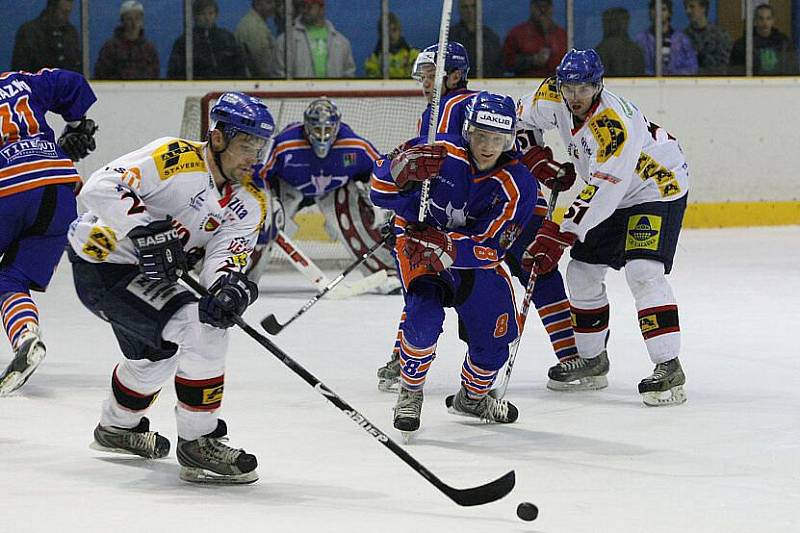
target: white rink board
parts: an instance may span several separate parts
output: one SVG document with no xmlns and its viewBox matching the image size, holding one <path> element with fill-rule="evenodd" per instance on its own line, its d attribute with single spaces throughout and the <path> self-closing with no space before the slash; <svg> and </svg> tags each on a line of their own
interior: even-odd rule
<svg viewBox="0 0 800 533">
<path fill-rule="evenodd" d="M 475 530 L 484 532 L 785 533 L 800 532 L 800 361 L 796 332 L 800 317 L 796 300 L 800 290 L 800 227 L 684 231 L 671 280 L 680 304 L 689 403 L 673 408 L 644 408 L 639 400 L 635 384 L 652 370 L 639 333 L 633 303 L 620 273 L 609 274 L 612 319 L 610 388 L 593 393 L 561 394 L 545 390 L 546 370 L 555 360 L 535 315 L 522 342 L 508 396 L 522 411 L 519 422 L 505 427 L 474 424 L 446 413 L 443 398 L 456 390 L 463 352 L 450 311 L 426 391 L 422 431 L 409 452 L 448 483 L 460 488 L 485 483 L 514 467 L 519 483 L 508 498 L 479 508 L 458 508 L 240 331 L 232 333 L 223 414 L 229 425 L 232 443 L 258 455 L 261 479 L 256 485 L 236 487 L 191 486 L 180 481 L 174 453 L 159 462 L 102 453 L 87 448 L 119 354 L 109 327 L 83 308 L 75 296 L 68 263 L 63 262 L 49 291 L 37 298 L 50 355 L 20 395 L 0 400 L 0 484 L 0 521 L 3 531 L 107 533 L 227 531 L 424 533 Z M 394 397 L 376 391 L 375 369 L 388 357 L 402 298 L 367 296 L 349 300 L 323 300 L 275 339 L 279 345 L 395 439 L 389 418 Z M 311 296 L 298 274 L 279 274 L 262 279 L 262 295 L 245 316 L 253 324 L 270 312 L 285 320 Z M 174 391 L 169 383 L 150 412 L 151 423 L 175 443 Z M 527 499 L 540 507 L 540 517 L 527 524 L 515 518 L 516 504 Z M 10 349 L 2 344 L 0 359 L 5 365 Z"/>
</svg>

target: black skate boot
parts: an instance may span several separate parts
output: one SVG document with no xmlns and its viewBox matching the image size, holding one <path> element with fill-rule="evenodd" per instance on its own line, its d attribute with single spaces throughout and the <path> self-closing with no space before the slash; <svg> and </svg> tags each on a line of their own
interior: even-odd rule
<svg viewBox="0 0 800 533">
<path fill-rule="evenodd" d="M 394 410 L 394 419 L 393 424 L 396 429 L 402 432 L 405 441 L 408 442 L 412 433 L 418 430 L 420 426 L 421 411 L 424 397 L 422 390 L 414 391 L 409 391 L 401 386 Z"/>
<path fill-rule="evenodd" d="M 46 348 L 40 337 L 39 327 L 27 325 L 27 333 L 23 333 L 14 357 L 4 372 L 0 376 L 0 396 L 4 396 L 13 392 L 23 386 L 45 357 L 46 353 Z"/>
<path fill-rule="evenodd" d="M 401 372 L 400 367 L 399 354 L 393 354 L 391 359 L 383 366 L 377 370 L 377 376 L 379 380 L 378 387 L 379 391 L 386 392 L 398 392 Z"/>
<path fill-rule="evenodd" d="M 146 458 L 153 459 L 162 458 L 168 455 L 170 448 L 169 440 L 156 432 L 149 430 L 149 419 L 144 416 L 135 428 L 125 428 L 98 425 L 94 431 L 94 442 L 90 444 L 90 448 L 101 451 L 136 455 Z"/>
<path fill-rule="evenodd" d="M 450 413 L 465 416 L 475 417 L 487 423 L 512 423 L 517 420 L 519 413 L 517 408 L 511 402 L 501 399 L 497 399 L 488 394 L 480 399 L 475 399 L 468 396 L 466 389 L 462 386 L 456 395 L 451 395 L 446 398 L 445 403 Z"/>
<path fill-rule="evenodd" d="M 549 369 L 548 374 L 549 380 L 547 386 L 549 390 L 561 391 L 598 390 L 608 387 L 608 382 L 606 376 L 609 370 L 609 362 L 606 349 L 594 358 L 582 358 L 578 356 L 560 362 Z"/>
<path fill-rule="evenodd" d="M 685 381 L 685 376 L 679 361 L 677 357 L 668 361 L 656 365 L 652 374 L 639 383 L 638 389 L 646 405 L 651 406 L 678 405 L 686 402 L 687 396 L 683 388 Z"/>
<path fill-rule="evenodd" d="M 198 483 L 231 484 L 243 484 L 255 482 L 258 478 L 256 470 L 257 464 L 257 458 L 241 449 L 236 449 L 226 445 L 227 439 L 227 427 L 224 421 L 220 419 L 214 431 L 195 440 L 186 440 L 179 438 L 176 450 L 178 461 L 181 466 L 180 478 L 186 481 Z"/>
</svg>

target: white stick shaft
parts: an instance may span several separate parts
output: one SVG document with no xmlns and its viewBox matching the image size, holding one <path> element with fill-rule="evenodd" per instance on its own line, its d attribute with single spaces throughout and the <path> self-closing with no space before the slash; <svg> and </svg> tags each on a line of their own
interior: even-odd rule
<svg viewBox="0 0 800 533">
<path fill-rule="evenodd" d="M 292 265 L 305 277 L 311 282 L 318 291 L 329 285 L 330 281 L 321 269 L 282 231 L 279 231 L 275 239 L 275 243 L 284 254 Z"/>
</svg>

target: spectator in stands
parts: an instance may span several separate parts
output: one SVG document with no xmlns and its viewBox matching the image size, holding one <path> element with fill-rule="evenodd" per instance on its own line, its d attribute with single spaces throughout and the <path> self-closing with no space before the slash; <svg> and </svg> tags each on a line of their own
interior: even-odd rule
<svg viewBox="0 0 800 533">
<path fill-rule="evenodd" d="M 537 77 L 547 77 L 553 75 L 556 67 L 566 52 L 567 35 L 564 29 L 556 25 L 552 19 L 552 0 L 530 0 L 530 19 L 512 28 L 506 38 L 503 45 L 504 65 L 506 70 L 513 72 L 516 76 Z"/>
<path fill-rule="evenodd" d="M 243 56 L 234 36 L 231 32 L 216 26 L 216 21 L 218 14 L 218 7 L 215 0 L 194 0 L 192 8 L 194 21 L 193 34 L 193 79 L 220 79 L 243 78 L 245 74 L 245 69 Z M 186 37 L 184 33 L 175 42 L 172 49 L 168 66 L 168 77 L 174 79 L 184 79 L 186 75 L 185 54 L 186 46 Z"/>
<path fill-rule="evenodd" d="M 791 42 L 787 36 L 774 27 L 774 13 L 772 7 L 767 4 L 760 4 L 755 11 L 753 37 L 753 75 L 791 75 L 797 73 L 797 59 Z M 731 73 L 745 74 L 746 45 L 744 35 L 734 43 L 730 58 Z"/>
<path fill-rule="evenodd" d="M 48 0 L 46 7 L 37 18 L 21 25 L 16 34 L 11 65 L 11 70 L 19 70 L 31 72 L 35 72 L 44 67 L 59 68 L 82 72 L 82 60 L 78 30 L 68 21 L 73 7 L 73 0 Z M 21 9 L 22 5 L 17 6 Z"/>
<path fill-rule="evenodd" d="M 602 14 L 603 39 L 595 48 L 602 60 L 606 76 L 642 76 L 645 70 L 643 50 L 629 37 L 628 28 L 630 16 L 627 9 L 619 7 L 605 10 Z"/>
<path fill-rule="evenodd" d="M 698 73 L 704 75 L 726 75 L 732 44 L 731 36 L 722 28 L 708 22 L 709 0 L 684 0 L 684 5 L 690 24 L 684 31 L 697 53 L 698 67 Z"/>
<path fill-rule="evenodd" d="M 244 55 L 248 78 L 260 79 L 275 78 L 276 72 L 274 55 L 275 49 L 275 38 L 266 21 L 275 14 L 275 0 L 252 0 L 250 10 L 239 22 L 235 31 L 236 38 Z"/>
<path fill-rule="evenodd" d="M 687 36 L 679 30 L 674 30 L 671 25 L 671 18 L 673 11 L 672 0 L 662 0 L 662 75 L 691 75 L 696 74 L 698 69 L 697 54 Z M 645 73 L 649 75 L 655 75 L 655 0 L 649 0 L 651 25 L 649 29 L 641 32 L 634 39 L 643 51 L 645 59 Z"/>
<path fill-rule="evenodd" d="M 460 21 L 452 27 L 449 34 L 449 40 L 462 43 L 467 50 L 469 56 L 477 66 L 476 43 L 476 0 L 459 0 Z M 488 25 L 483 25 L 483 77 L 501 77 L 503 73 L 501 45 L 498 35 Z"/>
<path fill-rule="evenodd" d="M 408 78 L 416 58 L 420 50 L 409 46 L 402 34 L 401 22 L 396 14 L 390 12 L 388 16 L 389 22 L 389 78 Z M 373 53 L 367 59 L 364 66 L 366 78 L 382 78 L 382 40 L 381 36 L 382 28 L 382 20 L 378 19 L 378 42 Z"/>
<path fill-rule="evenodd" d="M 292 61 L 291 76 L 298 78 L 351 78 L 355 76 L 355 62 L 353 58 L 350 41 L 336 29 L 330 21 L 325 18 L 325 0 L 303 0 L 300 15 L 296 20 L 291 31 L 283 34 L 277 39 L 276 54 L 276 62 L 279 77 L 284 77 L 286 70 L 285 61 L 286 33 L 291 33 L 295 47 L 295 56 Z"/>
<path fill-rule="evenodd" d="M 99 79 L 116 79 L 120 80 L 143 79 L 155 79 L 159 77 L 159 61 L 157 51 L 154 45 L 144 37 L 144 7 L 138 0 L 127 0 L 121 3 L 120 12 L 120 24 L 114 31 L 114 36 L 103 44 L 95 68 L 94 78 Z"/>
</svg>

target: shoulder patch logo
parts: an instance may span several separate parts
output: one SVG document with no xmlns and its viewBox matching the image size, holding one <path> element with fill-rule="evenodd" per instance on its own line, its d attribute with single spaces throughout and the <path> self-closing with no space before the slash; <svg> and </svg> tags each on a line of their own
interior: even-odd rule
<svg viewBox="0 0 800 533">
<path fill-rule="evenodd" d="M 598 163 L 604 163 L 609 159 L 620 154 L 626 141 L 627 135 L 623 121 L 613 109 L 607 108 L 600 113 L 594 116 L 589 122 L 588 127 L 598 144 L 597 159 Z"/>
<path fill-rule="evenodd" d="M 562 99 L 557 87 L 556 79 L 553 77 L 547 79 L 541 84 L 536 93 L 534 99 L 534 103 L 539 100 L 544 100 L 554 102 L 561 102 Z"/>
<path fill-rule="evenodd" d="M 347 152 L 343 154 L 343 165 L 346 167 L 351 166 L 356 164 L 357 158 L 357 154 L 354 152 Z"/>
<path fill-rule="evenodd" d="M 179 139 L 161 146 L 153 152 L 152 156 L 161 180 L 166 180 L 182 172 L 206 172 L 206 166 L 202 156 L 202 144 Z"/>
</svg>

